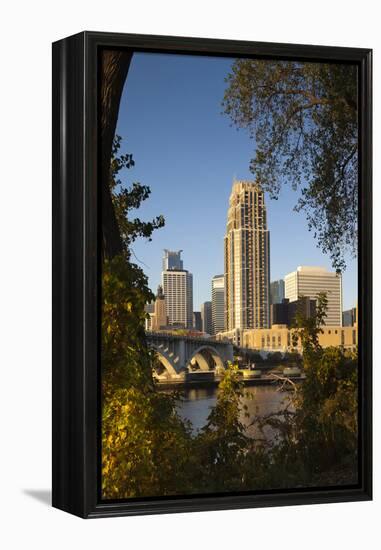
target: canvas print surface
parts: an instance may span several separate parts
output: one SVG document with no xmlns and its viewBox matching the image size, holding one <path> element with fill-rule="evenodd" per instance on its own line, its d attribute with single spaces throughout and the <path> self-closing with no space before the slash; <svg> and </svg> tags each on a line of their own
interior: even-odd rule
<svg viewBox="0 0 381 550">
<path fill-rule="evenodd" d="M 102 344 L 101 498 L 106 500 L 193 495 L 229 494 L 310 488 L 355 486 L 358 482 L 358 329 L 357 301 L 358 159 L 358 94 L 357 65 L 345 64 L 218 57 L 103 50 L 100 72 L 102 267 Z"/>
</svg>

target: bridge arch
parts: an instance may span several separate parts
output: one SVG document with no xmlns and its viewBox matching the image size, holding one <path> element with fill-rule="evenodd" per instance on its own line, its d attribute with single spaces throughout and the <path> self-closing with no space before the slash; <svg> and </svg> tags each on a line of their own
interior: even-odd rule
<svg viewBox="0 0 381 550">
<path fill-rule="evenodd" d="M 223 360 L 221 356 L 218 352 L 213 346 L 209 345 L 202 345 L 191 354 L 193 355 L 189 358 L 187 366 L 191 368 L 196 362 L 200 369 L 206 371 L 210 370 L 210 359 L 214 360 L 214 368 L 220 369 L 224 369 L 225 365 Z"/>
<path fill-rule="evenodd" d="M 156 346 L 151 344 L 150 346 L 151 348 L 155 353 L 157 359 L 160 364 L 167 373 L 171 376 L 173 376 L 177 374 L 177 372 L 172 362 L 170 357 L 168 355 L 164 350 L 160 349 Z"/>
</svg>

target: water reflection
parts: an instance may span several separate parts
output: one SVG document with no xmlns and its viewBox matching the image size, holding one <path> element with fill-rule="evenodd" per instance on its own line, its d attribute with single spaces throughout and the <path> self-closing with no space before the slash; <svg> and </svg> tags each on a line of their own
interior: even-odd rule
<svg viewBox="0 0 381 550">
<path fill-rule="evenodd" d="M 269 386 L 253 386 L 245 388 L 245 396 L 242 401 L 248 408 L 249 418 L 245 418 L 244 413 L 242 413 L 241 421 L 248 426 L 247 433 L 252 437 L 260 437 L 261 435 L 256 426 L 249 426 L 256 415 L 262 416 L 281 411 L 289 402 L 290 394 L 287 392 L 279 391 L 279 387 L 271 385 Z M 182 399 L 178 405 L 178 412 L 183 418 L 191 421 L 195 432 L 204 426 L 211 408 L 216 404 L 217 388 L 192 388 L 184 390 Z M 270 428 L 266 428 L 264 434 L 267 439 L 273 439 L 274 433 Z"/>
</svg>

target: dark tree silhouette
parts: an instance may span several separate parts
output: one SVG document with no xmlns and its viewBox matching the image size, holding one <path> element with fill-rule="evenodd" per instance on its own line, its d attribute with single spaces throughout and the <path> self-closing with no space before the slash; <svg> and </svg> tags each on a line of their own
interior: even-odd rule
<svg viewBox="0 0 381 550">
<path fill-rule="evenodd" d="M 121 96 L 133 53 L 126 51 L 104 50 L 101 55 L 101 137 L 101 176 L 102 198 L 102 234 L 103 242 L 102 251 L 104 257 L 111 258 L 122 253 L 123 245 L 112 200 L 110 185 L 110 175 L 113 145 Z"/>
</svg>

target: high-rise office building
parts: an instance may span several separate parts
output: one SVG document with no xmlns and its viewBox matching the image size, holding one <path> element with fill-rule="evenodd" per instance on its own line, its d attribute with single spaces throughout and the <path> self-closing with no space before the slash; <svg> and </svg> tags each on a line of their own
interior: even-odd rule
<svg viewBox="0 0 381 550">
<path fill-rule="evenodd" d="M 193 278 L 192 274 L 182 268 L 183 262 L 181 259 L 181 250 L 175 253 L 165 250 L 165 255 L 163 259 L 163 266 L 172 266 L 162 271 L 162 286 L 164 291 L 167 317 L 169 325 L 181 326 L 185 328 L 192 328 L 193 324 Z"/>
<path fill-rule="evenodd" d="M 171 251 L 167 249 L 164 249 L 164 256 L 162 260 L 162 271 L 170 270 L 174 269 L 183 270 L 183 261 L 181 258 L 181 254 L 182 250 L 176 251 Z"/>
<path fill-rule="evenodd" d="M 260 328 L 267 328 L 270 324 L 270 292 L 269 285 L 270 273 L 269 232 L 267 228 L 267 221 L 264 194 L 260 186 L 254 182 L 244 181 L 234 181 L 230 198 L 227 220 L 226 234 L 224 242 L 225 278 L 225 331 L 231 331 L 237 329 Z"/>
<path fill-rule="evenodd" d="M 283 279 L 279 279 L 281 280 L 274 281 L 270 283 L 270 303 L 273 304 L 280 304 L 285 297 L 285 284 Z"/>
<path fill-rule="evenodd" d="M 202 303 L 201 308 L 202 328 L 203 332 L 204 332 L 208 334 L 212 334 L 212 303 L 209 301 Z"/>
<path fill-rule="evenodd" d="M 316 299 L 319 293 L 326 293 L 327 301 L 327 316 L 324 323 L 328 326 L 342 326 L 342 281 L 341 274 L 329 271 L 325 268 L 321 267 L 299 266 L 296 271 L 285 276 L 285 296 L 291 302 L 295 301 L 304 296 Z"/>
<path fill-rule="evenodd" d="M 216 334 L 224 331 L 225 323 L 225 291 L 224 274 L 220 275 L 217 275 L 212 278 L 212 334 Z"/>
</svg>

